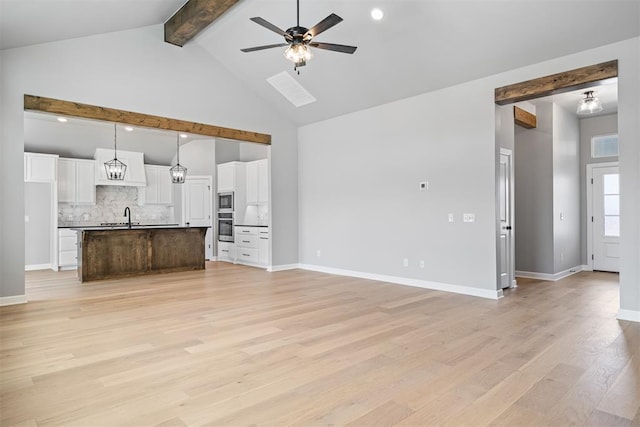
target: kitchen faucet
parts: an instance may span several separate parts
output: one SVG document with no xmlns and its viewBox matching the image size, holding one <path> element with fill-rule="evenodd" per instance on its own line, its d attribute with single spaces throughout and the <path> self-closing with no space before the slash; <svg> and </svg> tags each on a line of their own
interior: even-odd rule
<svg viewBox="0 0 640 427">
<path fill-rule="evenodd" d="M 131 215 L 130 208 L 128 207 L 126 207 L 124 212 L 124 216 L 127 217 L 128 215 L 128 228 L 131 229 Z"/>
</svg>

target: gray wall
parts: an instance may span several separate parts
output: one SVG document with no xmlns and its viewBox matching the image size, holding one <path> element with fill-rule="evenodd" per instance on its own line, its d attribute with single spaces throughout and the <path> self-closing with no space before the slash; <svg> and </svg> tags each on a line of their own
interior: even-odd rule
<svg viewBox="0 0 640 427">
<path fill-rule="evenodd" d="M 538 127 L 533 129 L 525 129 L 519 126 L 515 126 L 515 151 L 514 158 L 515 180 L 515 224 L 516 228 L 515 249 L 515 270 L 550 274 L 554 273 L 553 244 L 553 103 L 538 103 L 536 112 Z"/>
<path fill-rule="evenodd" d="M 24 238 L 25 246 L 25 265 L 41 265 L 46 264 L 50 265 L 51 259 L 52 219 L 52 210 L 51 206 L 52 200 L 52 185 L 49 183 L 24 183 L 24 214 L 29 217 L 29 221 L 25 223 L 25 234 Z"/>
<path fill-rule="evenodd" d="M 225 163 L 232 161 L 240 161 L 240 144 L 235 141 L 226 140 L 222 139 L 217 139 L 215 146 L 215 154 L 216 164 L 220 164 Z"/>
<path fill-rule="evenodd" d="M 268 158 L 269 154 L 269 149 L 267 145 L 254 143 L 241 143 L 240 146 L 240 161 L 247 162 Z"/>
<path fill-rule="evenodd" d="M 583 237 L 581 244 L 581 262 L 584 266 L 588 263 L 589 255 L 587 252 L 587 210 L 586 193 L 587 189 L 586 176 L 586 165 L 589 164 L 618 161 L 618 157 L 596 158 L 591 158 L 591 137 L 600 135 L 613 134 L 618 132 L 618 113 L 609 115 L 590 118 L 584 118 L 580 120 L 580 187 L 581 225 L 581 233 Z"/>
<path fill-rule="evenodd" d="M 580 212 L 580 195 L 579 122 L 575 114 L 564 109 L 554 103 L 553 108 L 553 235 L 554 274 L 581 265 L 580 248 L 581 237 L 580 232 L 581 217 Z"/>
</svg>

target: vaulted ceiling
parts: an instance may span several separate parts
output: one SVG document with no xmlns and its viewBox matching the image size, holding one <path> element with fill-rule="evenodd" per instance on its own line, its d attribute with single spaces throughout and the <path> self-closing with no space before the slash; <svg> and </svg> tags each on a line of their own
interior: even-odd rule
<svg viewBox="0 0 640 427">
<path fill-rule="evenodd" d="M 259 16 L 284 29 L 295 25 L 295 0 L 241 0 L 182 49 L 204 48 L 247 86 L 297 124 L 306 124 L 493 74 L 640 35 L 640 3 L 636 0 L 556 0 L 552 1 L 534 0 L 502 1 L 498 0 L 351 0 L 347 1 L 301 0 L 300 20 L 301 26 L 310 27 L 333 12 L 342 17 L 345 21 L 316 37 L 318 41 L 354 45 L 359 47 L 354 56 L 314 49 L 314 57 L 300 71 L 300 75 L 294 74 L 292 64 L 283 57 L 281 48 L 248 53 L 240 52 L 241 48 L 283 42 L 280 36 L 250 21 L 250 17 Z M 182 0 L 0 0 L 0 48 L 7 48 L 163 23 L 183 4 Z M 316 98 L 316 102 L 296 108 L 271 86 L 266 79 L 283 71 L 289 73 Z M 385 17 L 379 21 L 372 20 L 369 12 L 375 7 L 382 9 Z"/>
</svg>

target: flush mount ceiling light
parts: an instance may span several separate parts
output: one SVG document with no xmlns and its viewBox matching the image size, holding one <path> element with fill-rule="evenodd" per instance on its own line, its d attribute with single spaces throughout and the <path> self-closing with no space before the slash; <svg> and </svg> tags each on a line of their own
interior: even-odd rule
<svg viewBox="0 0 640 427">
<path fill-rule="evenodd" d="M 585 98 L 581 100 L 578 106 L 577 110 L 577 114 L 583 115 L 592 114 L 602 111 L 603 109 L 602 105 L 600 101 L 597 97 L 594 97 L 594 91 L 584 91 Z"/>
<path fill-rule="evenodd" d="M 177 164 L 170 168 L 170 172 L 172 183 L 176 183 L 181 184 L 185 182 L 187 172 L 187 168 L 180 165 L 179 160 L 179 141 L 181 134 L 177 133 L 176 143 L 177 147 Z"/>
<path fill-rule="evenodd" d="M 108 181 L 109 180 L 124 180 L 125 174 L 127 167 L 124 163 L 117 159 L 117 127 L 114 122 L 114 159 L 111 160 L 104 163 L 104 165 Z"/>
<path fill-rule="evenodd" d="M 371 17 L 375 20 L 381 20 L 384 16 L 384 14 L 382 10 L 378 8 L 375 8 L 371 10 Z"/>
<path fill-rule="evenodd" d="M 124 127 L 125 131 L 131 132 L 135 129 L 131 126 L 126 126 Z"/>
<path fill-rule="evenodd" d="M 60 123 L 65 123 L 69 120 L 67 118 L 63 117 L 57 117 L 57 121 L 62 122 Z"/>
<path fill-rule="evenodd" d="M 288 46 L 283 55 L 289 60 L 294 63 L 294 71 L 298 71 L 299 67 L 305 66 L 307 61 L 312 57 L 310 47 L 350 54 L 354 53 L 357 47 L 338 44 L 313 42 L 312 39 L 316 36 L 339 23 L 344 19 L 333 13 L 318 23 L 310 29 L 300 26 L 299 13 L 299 0 L 297 0 L 297 22 L 296 26 L 290 28 L 285 31 L 274 25 L 262 18 L 258 17 L 249 18 L 254 22 L 284 37 L 285 43 L 274 44 L 242 49 L 243 52 L 252 52 L 272 48 Z"/>
</svg>

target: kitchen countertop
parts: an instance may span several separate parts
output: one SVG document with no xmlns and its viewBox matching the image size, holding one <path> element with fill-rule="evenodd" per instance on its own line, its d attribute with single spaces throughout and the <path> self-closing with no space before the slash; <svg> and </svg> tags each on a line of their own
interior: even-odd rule
<svg viewBox="0 0 640 427">
<path fill-rule="evenodd" d="M 132 230 L 159 229 L 184 229 L 207 228 L 212 228 L 209 226 L 180 226 L 177 224 L 159 224 L 157 225 L 132 225 L 130 229 L 128 226 L 88 226 L 64 227 L 72 230 L 81 231 L 109 231 Z"/>
<path fill-rule="evenodd" d="M 234 226 L 239 227 L 270 227 L 267 225 L 259 225 L 241 224 L 234 224 Z"/>
</svg>

